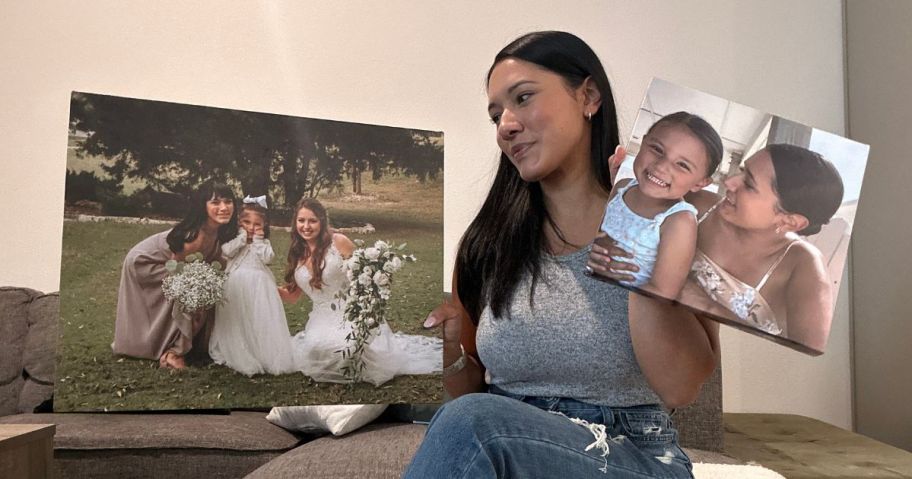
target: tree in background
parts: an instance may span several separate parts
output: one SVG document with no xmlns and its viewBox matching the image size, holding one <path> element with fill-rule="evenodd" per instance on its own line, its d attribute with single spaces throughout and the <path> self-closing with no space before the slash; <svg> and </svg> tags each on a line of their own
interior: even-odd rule
<svg viewBox="0 0 912 479">
<path fill-rule="evenodd" d="M 75 92 L 71 98 L 70 133 L 84 132 L 86 136 L 77 145 L 77 154 L 104 157 L 103 171 L 119 184 L 126 179 L 140 180 L 154 190 L 187 195 L 201 183 L 212 180 L 226 182 L 240 188 L 242 194 L 268 194 L 276 204 L 291 206 L 303 195 L 318 196 L 321 191 L 340 187 L 346 175 L 351 179 L 354 193 L 361 193 L 361 174 L 370 169 L 375 181 L 389 173 L 413 175 L 422 180 L 435 176 L 443 168 L 442 135 L 433 132 L 268 114 Z"/>
</svg>

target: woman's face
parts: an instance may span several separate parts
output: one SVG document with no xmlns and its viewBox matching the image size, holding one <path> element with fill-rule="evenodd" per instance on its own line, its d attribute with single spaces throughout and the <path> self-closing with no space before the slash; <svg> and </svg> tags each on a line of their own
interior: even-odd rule
<svg viewBox="0 0 912 479">
<path fill-rule="evenodd" d="M 743 228 L 752 229 L 771 229 L 779 226 L 779 220 L 784 213 L 779 205 L 779 198 L 773 187 L 775 173 L 769 153 L 765 150 L 761 150 L 746 160 L 741 172 L 726 179 L 724 183 L 727 190 L 726 197 L 719 208 L 719 212 L 723 219 Z"/>
<path fill-rule="evenodd" d="M 297 212 L 296 219 L 296 230 L 303 239 L 307 241 L 311 241 L 318 237 L 321 231 L 322 226 L 318 218 L 314 213 L 314 212 L 306 208 L 302 208 Z"/>
<path fill-rule="evenodd" d="M 206 202 L 206 207 L 207 215 L 210 222 L 220 226 L 230 222 L 234 211 L 234 203 L 232 199 L 226 198 L 214 197 Z"/>
<path fill-rule="evenodd" d="M 488 83 L 489 115 L 496 128 L 497 144 L 517 169 L 523 180 L 528 182 L 539 181 L 568 166 L 567 161 L 583 161 L 586 166 L 589 160 L 590 127 L 584 116 L 590 111 L 594 114 L 599 105 L 586 105 L 583 85 L 576 89 L 570 89 L 561 76 L 531 63 L 511 58 L 500 62 L 493 69 Z"/>
<path fill-rule="evenodd" d="M 703 143 L 694 136 L 686 126 L 665 123 L 657 125 L 643 140 L 642 145 L 634 161 L 633 169 L 641 191 L 649 197 L 663 199 L 679 199 L 691 191 L 697 191 L 710 183 L 706 173 L 708 168 L 709 158 Z"/>
</svg>

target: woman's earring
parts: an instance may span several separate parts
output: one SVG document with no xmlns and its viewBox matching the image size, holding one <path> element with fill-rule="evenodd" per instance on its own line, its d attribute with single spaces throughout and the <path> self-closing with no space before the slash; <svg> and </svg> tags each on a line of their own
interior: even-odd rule
<svg viewBox="0 0 912 479">
<path fill-rule="evenodd" d="M 593 115 L 591 111 L 587 112 L 587 120 L 591 122 L 592 118 L 592 114 Z"/>
<path fill-rule="evenodd" d="M 775 229 L 776 234 L 780 234 L 781 232 L 781 226 L 777 226 L 776 231 Z"/>
</svg>

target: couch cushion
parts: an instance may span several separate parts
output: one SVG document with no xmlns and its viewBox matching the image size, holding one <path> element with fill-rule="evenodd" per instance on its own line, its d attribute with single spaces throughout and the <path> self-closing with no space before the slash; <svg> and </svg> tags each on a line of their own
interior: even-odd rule
<svg viewBox="0 0 912 479">
<path fill-rule="evenodd" d="M 56 424 L 55 450 L 71 449 L 84 450 L 109 449 L 221 449 L 237 451 L 285 451 L 297 445 L 301 438 L 265 420 L 265 414 L 260 412 L 235 412 L 231 414 L 122 414 L 116 413 L 100 414 L 66 413 L 40 414 L 21 414 L 0 418 L 0 423 L 29 424 Z"/>
<path fill-rule="evenodd" d="M 15 414 L 18 410 L 18 404 L 22 387 L 23 387 L 24 381 L 21 376 L 14 376 L 11 381 L 5 384 L 0 384 L 0 420 L 2 420 L 2 416 L 9 414 Z"/>
<path fill-rule="evenodd" d="M 35 412 L 36 408 L 44 403 L 53 397 L 54 389 L 54 385 L 36 381 L 35 379 L 30 377 L 24 380 L 21 388 L 17 406 L 17 413 L 28 413 Z"/>
<path fill-rule="evenodd" d="M 233 478 L 242 477 L 301 443 L 301 438 L 269 423 L 262 412 L 235 412 L 231 414 L 86 414 L 80 413 L 22 414 L 0 418 L 0 423 L 28 424 L 52 423 L 57 425 L 54 441 L 54 457 L 58 477 L 77 478 L 118 478 Z"/>
<path fill-rule="evenodd" d="M 427 426 L 405 423 L 394 423 L 390 424 L 373 424 L 343 437 L 327 436 L 307 443 L 269 462 L 246 477 L 246 479 L 294 478 L 307 477 L 332 478 L 398 478 L 406 468 L 424 436 Z"/>
<path fill-rule="evenodd" d="M 22 364 L 28 376 L 42 383 L 53 385 L 55 368 L 57 333 L 57 325 L 59 318 L 59 295 L 55 293 L 35 296 L 28 306 L 27 313 L 28 332 L 25 341 Z"/>
<path fill-rule="evenodd" d="M 21 391 L 18 403 L 17 412 L 22 413 L 29 413 L 34 411 L 36 407 L 53 397 L 54 390 L 57 332 L 57 326 L 59 319 L 59 297 L 57 293 L 34 296 L 27 309 L 27 323 L 28 327 L 22 359 L 22 367 L 24 371 L 25 383 Z"/>
<path fill-rule="evenodd" d="M 245 479 L 275 479 L 307 477 L 334 478 L 399 478 L 409 463 L 424 437 L 426 426 L 406 423 L 371 424 L 345 437 L 324 437 L 304 444 L 276 458 L 248 475 Z M 742 462 L 717 452 L 686 448 L 686 452 L 693 462 L 732 464 L 741 464 Z"/>
<path fill-rule="evenodd" d="M 233 479 L 242 477 L 281 455 L 280 451 L 224 451 L 208 449 L 114 449 L 112 450 L 55 450 L 54 461 L 57 477 L 69 479 L 158 479 L 162 478 L 175 479 Z M 298 477 L 310 477 L 305 474 Z"/>
<path fill-rule="evenodd" d="M 22 371 L 22 357 L 25 346 L 25 339 L 28 331 L 27 318 L 27 307 L 34 297 L 40 294 L 36 291 L 24 288 L 1 287 L 0 292 L 0 384 L 5 384 L 12 381 L 14 377 L 20 376 Z"/>
</svg>

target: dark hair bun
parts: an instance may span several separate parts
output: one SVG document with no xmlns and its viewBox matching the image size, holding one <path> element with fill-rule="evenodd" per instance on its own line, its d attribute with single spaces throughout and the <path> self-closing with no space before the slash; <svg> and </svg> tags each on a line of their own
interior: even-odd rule
<svg viewBox="0 0 912 479">
<path fill-rule="evenodd" d="M 808 226 L 797 234 L 806 236 L 820 232 L 822 225 L 827 224 L 841 205 L 844 192 L 843 180 L 835 166 L 817 153 L 802 147 L 788 144 L 772 144 L 765 147 L 771 158 L 775 174 L 774 187 L 779 197 L 781 207 L 787 212 L 803 215 L 809 222 Z"/>
</svg>

